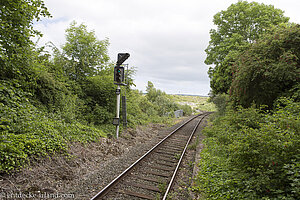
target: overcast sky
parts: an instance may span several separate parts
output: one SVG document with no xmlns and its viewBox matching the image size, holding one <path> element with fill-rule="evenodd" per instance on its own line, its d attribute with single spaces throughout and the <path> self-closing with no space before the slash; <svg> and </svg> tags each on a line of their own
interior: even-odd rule
<svg viewBox="0 0 300 200">
<path fill-rule="evenodd" d="M 170 94 L 184 94 L 207 95 L 210 89 L 207 71 L 209 67 L 204 62 L 206 55 L 204 51 L 208 45 L 209 39 L 209 30 L 214 28 L 212 20 L 214 15 L 221 10 L 225 10 L 233 3 L 239 2 L 235 0 L 120 0 L 44 0 L 46 6 L 49 10 L 53 18 L 43 20 L 34 26 L 44 34 L 40 42 L 41 45 L 49 41 L 53 42 L 58 47 L 65 43 L 65 30 L 74 19 L 76 22 L 86 24 L 89 30 L 94 30 L 99 40 L 108 38 L 110 43 L 109 51 L 110 58 L 116 62 L 118 52 L 128 52 L 131 56 L 126 62 L 131 66 L 136 68 L 137 72 L 135 78 L 136 89 L 145 91 L 146 86 L 148 81 L 152 81 L 156 88 L 160 89 Z M 300 23 L 300 0 L 258 0 L 255 2 L 270 4 L 285 11 L 285 16 L 289 16 L 291 22 Z"/>
</svg>

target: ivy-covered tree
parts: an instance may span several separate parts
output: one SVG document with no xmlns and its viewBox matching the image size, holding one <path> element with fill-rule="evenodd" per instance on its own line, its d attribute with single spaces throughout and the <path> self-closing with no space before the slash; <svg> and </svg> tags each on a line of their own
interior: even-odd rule
<svg viewBox="0 0 300 200">
<path fill-rule="evenodd" d="M 25 79 L 28 74 L 29 69 L 25 70 L 30 66 L 28 57 L 30 57 L 31 49 L 33 45 L 31 38 L 34 36 L 41 36 L 41 33 L 33 28 L 33 24 L 35 21 L 39 21 L 41 17 L 50 17 L 50 14 L 44 4 L 42 0 L 2 0 L 0 4 L 0 68 L 1 66 L 0 75 L 1 80 L 2 79 L 21 78 Z"/>
<path fill-rule="evenodd" d="M 258 105 L 267 105 L 271 107 L 276 99 L 281 96 L 286 96 L 294 98 L 294 100 L 299 101 L 300 99 L 300 40 L 300 25 L 283 25 L 279 27 L 272 29 L 271 33 L 266 34 L 250 46 L 248 50 L 243 53 L 236 62 L 233 67 L 233 81 L 231 85 L 230 92 L 231 97 L 237 104 L 241 104 L 245 107 L 249 107 L 253 102 Z"/>
<path fill-rule="evenodd" d="M 205 63 L 209 65 L 214 65 L 214 67 L 210 67 L 209 74 L 212 91 L 215 94 L 227 93 L 232 80 L 231 71 L 231 66 L 240 53 L 241 52 L 248 48 L 249 44 L 253 43 L 259 38 L 262 33 L 267 32 L 270 27 L 280 24 L 288 22 L 289 18 L 284 16 L 284 11 L 275 8 L 271 5 L 260 4 L 256 2 L 239 1 L 239 2 L 230 6 L 227 10 L 217 13 L 214 17 L 213 21 L 217 28 L 210 30 L 210 41 L 206 50 L 207 56 Z"/>
</svg>

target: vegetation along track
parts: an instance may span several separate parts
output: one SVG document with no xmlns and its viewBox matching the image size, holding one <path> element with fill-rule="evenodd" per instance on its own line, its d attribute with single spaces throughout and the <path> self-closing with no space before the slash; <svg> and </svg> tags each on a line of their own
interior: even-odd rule
<svg viewBox="0 0 300 200">
<path fill-rule="evenodd" d="M 171 188 L 182 159 L 189 143 L 192 138 L 194 133 L 201 122 L 209 113 L 205 113 L 193 117 L 180 126 L 165 137 L 146 153 L 138 159 L 138 160 L 125 170 L 116 178 L 91 199 L 93 200 L 104 199 L 167 199 L 167 195 Z"/>
</svg>

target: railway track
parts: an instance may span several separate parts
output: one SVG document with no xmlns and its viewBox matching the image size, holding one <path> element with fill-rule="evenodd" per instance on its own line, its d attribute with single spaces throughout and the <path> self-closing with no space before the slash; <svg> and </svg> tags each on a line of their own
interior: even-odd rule
<svg viewBox="0 0 300 200">
<path fill-rule="evenodd" d="M 152 148 L 118 176 L 90 200 L 111 199 L 115 200 L 120 199 L 166 199 L 174 181 L 181 162 L 188 146 L 198 126 L 201 122 L 209 113 L 205 113 L 193 117 L 180 126 L 165 137 Z"/>
</svg>

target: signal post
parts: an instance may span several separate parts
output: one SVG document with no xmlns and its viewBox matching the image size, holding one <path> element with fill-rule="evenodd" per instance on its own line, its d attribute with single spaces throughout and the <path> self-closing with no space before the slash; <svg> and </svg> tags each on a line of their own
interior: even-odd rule
<svg viewBox="0 0 300 200">
<path fill-rule="evenodd" d="M 116 125 L 116 136 L 117 140 L 119 136 L 120 115 L 120 99 L 121 89 L 121 85 L 125 86 L 126 85 L 124 82 L 125 78 L 124 67 L 120 65 L 126 60 L 127 60 L 130 55 L 129 53 L 119 53 L 118 56 L 118 60 L 114 69 L 114 84 L 118 85 L 117 86 L 116 93 L 117 98 L 116 107 L 116 116 L 113 120 L 113 124 Z"/>
</svg>

